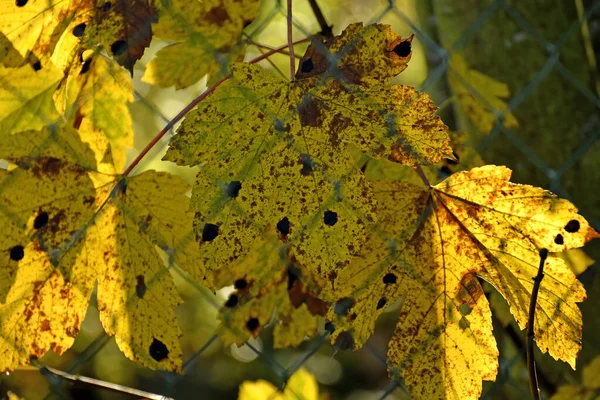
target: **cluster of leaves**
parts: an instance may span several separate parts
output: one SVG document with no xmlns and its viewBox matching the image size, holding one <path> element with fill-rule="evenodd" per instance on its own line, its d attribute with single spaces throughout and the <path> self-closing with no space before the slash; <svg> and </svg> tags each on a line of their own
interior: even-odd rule
<svg viewBox="0 0 600 400">
<path fill-rule="evenodd" d="M 173 309 L 181 302 L 163 258 L 211 289 L 233 285 L 235 289 L 220 311 L 222 341 L 240 344 L 259 333 L 274 318 L 276 347 L 294 346 L 324 328 L 339 349 L 359 349 L 373 333 L 376 321 L 387 305 L 403 300 L 400 316 L 387 356 L 417 398 L 477 398 L 483 381 L 496 379 L 498 351 L 492 334 L 491 311 L 478 279 L 487 280 L 507 301 L 514 319 L 524 328 L 541 248 L 557 253 L 579 247 L 598 235 L 571 203 L 539 188 L 511 183 L 507 167 L 485 166 L 460 135 L 449 133 L 428 96 L 410 87 L 389 82 L 409 65 L 412 38 L 402 38 L 383 25 L 350 24 L 338 37 L 313 39 L 291 83 L 254 64 L 238 63 L 222 68 L 242 56 L 241 31 L 257 12 L 257 1 L 153 2 L 70 0 L 55 3 L 31 0 L 5 3 L 9 13 L 0 17 L 0 101 L 7 106 L 0 111 L 0 157 L 10 164 L 0 175 L 0 220 L 6 233 L 0 244 L 0 370 L 12 369 L 52 349 L 60 354 L 70 347 L 77 335 L 96 280 L 100 319 L 126 356 L 148 367 L 177 371 L 181 368 L 180 332 Z M 188 114 L 170 143 L 165 159 L 186 166 L 200 166 L 190 201 L 185 194 L 188 189 L 176 176 L 150 171 L 132 177 L 118 173 L 125 166 L 125 148 L 132 143 L 131 119 L 126 106 L 133 98 L 131 79 L 122 66 L 131 70 L 153 35 L 174 43 L 160 50 L 145 72 L 143 80 L 161 86 L 187 87 L 208 73 L 211 81 L 230 70 L 232 76 Z M 576 304 L 585 299 L 585 290 L 559 256 L 550 255 L 536 308 L 535 334 L 539 349 L 574 366 L 581 339 L 581 314 Z"/>
</svg>

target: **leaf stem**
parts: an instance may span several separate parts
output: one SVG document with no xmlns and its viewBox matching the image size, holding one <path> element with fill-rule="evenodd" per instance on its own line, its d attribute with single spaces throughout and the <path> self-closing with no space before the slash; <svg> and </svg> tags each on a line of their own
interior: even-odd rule
<svg viewBox="0 0 600 400">
<path fill-rule="evenodd" d="M 424 173 L 424 172 L 419 164 L 415 168 L 420 177 L 423 181 L 427 188 L 431 188 L 432 187 L 430 183 Z"/>
<path fill-rule="evenodd" d="M 539 387 L 535 365 L 534 354 L 534 333 L 535 311 L 539 289 L 544 275 L 543 271 L 545 262 L 548 255 L 548 251 L 546 248 L 542 248 L 539 252 L 540 262 L 537 275 L 533 278 L 534 282 L 530 301 L 529 312 L 527 327 L 527 340 L 526 344 L 527 356 L 527 361 L 530 390 L 533 400 L 540 400 L 540 394 Z"/>
<path fill-rule="evenodd" d="M 167 132 L 173 128 L 175 124 L 181 120 L 185 115 L 195 107 L 219 86 L 226 81 L 231 78 L 231 73 L 217 82 L 193 100 L 187 105 L 172 119 L 164 127 L 146 146 L 126 169 L 122 173 L 123 176 L 128 176 L 133 170 L 148 153 L 164 136 Z M 286 44 L 272 49 L 249 61 L 250 64 L 256 63 L 265 59 L 289 46 L 289 44 Z M 292 43 L 292 46 L 296 44 L 303 43 L 309 39 L 305 38 Z"/>
<path fill-rule="evenodd" d="M 294 81 L 295 71 L 295 58 L 293 45 L 292 30 L 293 25 L 292 24 L 292 0 L 287 0 L 287 34 L 288 46 L 290 65 L 290 81 Z"/>
<path fill-rule="evenodd" d="M 333 37 L 333 33 L 331 27 L 327 22 L 316 0 L 309 0 L 309 3 L 312 9 L 319 24 L 321 29 L 320 33 L 324 36 L 328 38 Z"/>
</svg>

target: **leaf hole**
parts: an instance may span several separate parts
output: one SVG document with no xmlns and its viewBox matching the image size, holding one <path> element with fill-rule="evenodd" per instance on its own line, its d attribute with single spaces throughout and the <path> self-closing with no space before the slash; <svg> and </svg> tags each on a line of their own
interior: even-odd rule
<svg viewBox="0 0 600 400">
<path fill-rule="evenodd" d="M 116 41 L 111 44 L 111 51 L 114 56 L 118 56 L 124 53 L 128 50 L 128 45 L 126 41 L 121 39 Z"/>
<path fill-rule="evenodd" d="M 314 65 L 312 59 L 308 59 L 302 62 L 301 68 L 301 72 L 304 73 L 309 73 L 314 69 Z"/>
<path fill-rule="evenodd" d="M 28 0 L 16 0 L 16 2 L 15 3 L 17 7 L 21 7 L 25 6 L 28 2 Z"/>
<path fill-rule="evenodd" d="M 19 245 L 15 246 L 10 249 L 10 256 L 11 260 L 15 261 L 19 261 L 23 259 L 24 257 L 24 250 L 23 246 Z"/>
<path fill-rule="evenodd" d="M 37 216 L 34 221 L 33 226 L 36 230 L 40 229 L 46 225 L 48 224 L 49 218 L 48 214 L 46 212 L 42 212 L 37 215 Z"/>
<path fill-rule="evenodd" d="M 150 346 L 149 351 L 150 356 L 156 361 L 160 362 L 161 361 L 168 357 L 169 351 L 166 345 L 159 340 L 153 337 L 153 341 Z"/>
<path fill-rule="evenodd" d="M 565 230 L 570 233 L 574 233 L 579 231 L 580 227 L 580 224 L 578 220 L 570 220 L 565 227 Z"/>
<path fill-rule="evenodd" d="M 247 281 L 244 279 L 239 279 L 235 281 L 234 284 L 235 289 L 240 290 L 241 290 L 245 289 L 248 285 Z"/>
<path fill-rule="evenodd" d="M 376 309 L 378 310 L 382 308 L 386 305 L 387 301 L 387 299 L 385 298 L 380 298 L 377 304 L 377 305 Z"/>
<path fill-rule="evenodd" d="M 37 61 L 33 64 L 32 63 L 32 67 L 36 72 L 42 69 L 42 66 L 40 61 L 39 60 Z"/>
<path fill-rule="evenodd" d="M 388 284 L 394 284 L 397 282 L 397 278 L 395 274 L 389 273 L 383 277 L 383 283 L 387 285 Z"/>
<path fill-rule="evenodd" d="M 290 232 L 290 223 L 288 218 L 286 217 L 285 217 L 279 221 L 276 226 L 277 230 L 284 236 L 287 236 Z"/>
<path fill-rule="evenodd" d="M 409 40 L 405 40 L 394 47 L 393 52 L 399 56 L 400 57 L 407 57 L 411 52 L 412 46 L 410 41 Z"/>
<path fill-rule="evenodd" d="M 344 331 L 336 338 L 335 343 L 335 347 L 340 350 L 349 350 L 354 348 L 354 340 L 350 332 L 346 331 Z"/>
<path fill-rule="evenodd" d="M 225 304 L 226 307 L 229 308 L 234 308 L 238 303 L 238 299 L 239 301 L 237 294 L 231 294 Z"/>
<path fill-rule="evenodd" d="M 249 331 L 254 333 L 258 328 L 260 324 L 258 319 L 254 317 L 253 317 L 249 319 L 246 324 L 246 327 Z"/>
<path fill-rule="evenodd" d="M 335 330 L 335 326 L 329 321 L 327 321 L 324 326 L 324 329 L 330 333 L 331 335 Z"/>
<path fill-rule="evenodd" d="M 472 311 L 472 310 L 471 306 L 467 303 L 462 303 L 458 308 L 459 311 L 463 317 L 469 315 Z"/>
<path fill-rule="evenodd" d="M 202 232 L 202 241 L 205 242 L 209 242 L 213 240 L 218 236 L 219 232 L 219 228 L 217 225 L 208 223 L 210 224 L 205 224 L 205 225 Z"/>
<path fill-rule="evenodd" d="M 347 297 L 343 298 L 336 302 L 334 306 L 334 311 L 337 315 L 341 316 L 345 316 L 348 314 L 349 310 L 353 305 L 355 301 L 351 298 Z"/>
<path fill-rule="evenodd" d="M 554 237 L 554 242 L 559 245 L 560 245 L 564 244 L 564 240 L 562 235 L 561 234 L 557 234 L 555 238 Z"/>
<path fill-rule="evenodd" d="M 332 226 L 336 224 L 338 219 L 337 217 L 337 213 L 329 210 L 327 210 L 324 214 L 324 223 L 329 226 Z"/>
<path fill-rule="evenodd" d="M 136 284 L 136 294 L 138 298 L 143 298 L 146 292 L 147 288 L 145 284 L 144 277 L 143 275 L 138 275 L 136 278 L 137 283 Z"/>
<path fill-rule="evenodd" d="M 287 268 L 288 284 L 287 289 L 290 290 L 292 289 L 295 283 L 299 278 L 301 275 L 300 270 L 293 264 L 289 264 Z"/>
<path fill-rule="evenodd" d="M 228 184 L 227 185 L 225 191 L 228 197 L 235 198 L 238 196 L 239 192 L 241 189 L 242 185 L 240 181 L 233 181 Z"/>
<path fill-rule="evenodd" d="M 307 176 L 311 174 L 312 174 L 314 165 L 309 155 L 305 154 L 301 154 L 300 157 L 302 165 L 302 168 L 300 172 L 302 176 Z"/>
<path fill-rule="evenodd" d="M 79 24 L 73 28 L 72 33 L 75 37 L 82 37 L 84 34 L 86 27 L 86 23 L 81 23 Z"/>
<path fill-rule="evenodd" d="M 110 10 L 112 6 L 111 2 L 105 2 L 100 8 L 101 11 L 106 12 Z"/>
<path fill-rule="evenodd" d="M 82 63 L 82 67 L 80 73 L 80 75 L 87 73 L 89 70 L 92 62 L 92 58 L 91 58 Z"/>
</svg>

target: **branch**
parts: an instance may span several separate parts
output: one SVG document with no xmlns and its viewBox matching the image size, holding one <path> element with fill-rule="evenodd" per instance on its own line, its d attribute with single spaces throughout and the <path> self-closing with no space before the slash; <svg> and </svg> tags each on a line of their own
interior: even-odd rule
<svg viewBox="0 0 600 400">
<path fill-rule="evenodd" d="M 295 71 L 295 60 L 293 44 L 292 31 L 292 0 L 287 0 L 287 34 L 288 46 L 290 65 L 290 81 L 294 81 Z"/>
<path fill-rule="evenodd" d="M 321 34 L 327 38 L 333 37 L 333 33 L 330 25 L 328 25 L 326 20 L 316 0 L 309 0 L 309 3 L 321 28 L 320 34 Z"/>
<path fill-rule="evenodd" d="M 418 165 L 415 167 L 417 172 L 427 187 L 428 189 L 432 187 L 430 183 L 424 173 L 420 165 Z"/>
<path fill-rule="evenodd" d="M 534 282 L 530 303 L 527 327 L 527 340 L 526 344 L 527 356 L 527 362 L 529 378 L 530 391 L 533 399 L 538 400 L 540 399 L 540 394 L 538 381 L 535 367 L 534 352 L 534 333 L 535 311 L 539 289 L 543 278 L 544 277 L 543 270 L 546 259 L 548 255 L 548 251 L 546 248 L 542 248 L 539 252 L 540 262 L 537 275 L 533 278 Z"/>
<path fill-rule="evenodd" d="M 223 78 L 193 100 L 186 106 L 172 119 L 164 127 L 137 156 L 134 160 L 124 171 L 122 175 L 125 176 L 129 175 L 132 171 L 148 153 L 162 138 L 167 132 L 173 128 L 175 124 L 181 120 L 184 116 L 201 102 L 205 98 L 215 90 L 219 86 L 226 81 L 231 78 L 231 73 Z M 256 63 L 265 59 L 287 47 L 288 47 L 288 44 L 270 50 L 248 62 L 251 64 Z M 293 45 L 305 42 L 309 38 L 304 38 L 293 43 Z"/>
</svg>

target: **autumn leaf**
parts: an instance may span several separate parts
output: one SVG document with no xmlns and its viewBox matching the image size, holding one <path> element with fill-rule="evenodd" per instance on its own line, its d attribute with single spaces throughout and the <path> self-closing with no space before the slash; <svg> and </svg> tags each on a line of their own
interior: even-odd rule
<svg viewBox="0 0 600 400">
<path fill-rule="evenodd" d="M 259 380 L 254 382 L 246 381 L 240 386 L 238 400 L 295 400 L 299 399 L 308 400 L 319 400 L 319 390 L 317 380 L 305 369 L 300 369 L 293 374 L 289 379 L 283 391 L 279 391 L 274 385 L 267 381 L 263 380 Z"/>
<path fill-rule="evenodd" d="M 281 242 L 300 263 L 322 278 L 329 279 L 336 270 L 346 265 L 364 241 L 365 226 L 373 221 L 374 200 L 369 186 L 355 161 L 351 146 L 370 152 L 376 157 L 388 157 L 410 165 L 420 162 L 434 162 L 451 153 L 445 127 L 435 114 L 435 108 L 427 96 L 408 87 L 388 84 L 389 73 L 377 85 L 373 79 L 366 85 L 339 81 L 328 72 L 288 83 L 256 65 L 234 64 L 232 78 L 223 84 L 196 109 L 188 114 L 174 138 L 164 159 L 183 165 L 202 165 L 192 196 L 192 209 L 196 212 L 195 229 L 207 266 L 227 265 L 248 252 L 255 237 L 263 234 L 267 226 L 275 226 L 282 235 Z M 349 43 L 374 56 L 396 59 L 399 71 L 403 70 L 405 61 L 393 51 L 401 40 L 385 26 L 372 25 L 357 32 Z M 363 30 L 370 41 L 361 41 Z M 369 46 L 384 43 L 378 49 Z"/>
<path fill-rule="evenodd" d="M 79 331 L 95 281 L 98 280 L 98 307 L 102 323 L 108 335 L 115 335 L 118 346 L 126 356 L 147 367 L 177 371 L 181 368 L 180 330 L 174 310 L 181 300 L 157 247 L 166 255 L 170 265 L 175 264 L 208 287 L 213 287 L 201 268 L 199 252 L 192 233 L 191 219 L 186 207 L 188 186 L 179 179 L 166 173 L 148 171 L 133 177 L 109 176 L 110 164 L 101 152 L 111 151 L 107 143 L 99 143 L 104 136 L 87 137 L 90 147 L 81 142 L 76 131 L 65 126 L 59 130 L 29 131 L 16 135 L 3 134 L 0 158 L 10 160 L 16 167 L 9 171 L 2 170 L 0 184 L 3 188 L 0 218 L 8 230 L 1 243 L 4 255 L 0 268 L 0 275 L 4 278 L 0 287 L 0 355 L 0 370 L 8 370 L 27 363 L 31 354 L 41 358 L 50 348 L 60 354 L 70 347 Z M 104 172 L 95 170 L 96 159 L 102 160 Z"/>
<path fill-rule="evenodd" d="M 359 348 L 373 333 L 376 319 L 386 305 L 404 297 L 400 319 L 389 345 L 388 358 L 400 371 L 413 395 L 420 398 L 478 398 L 481 392 L 481 380 L 494 380 L 497 370 L 497 351 L 492 329 L 489 305 L 478 280 L 478 276 L 491 283 L 509 303 L 511 312 L 522 329 L 526 326 L 533 281 L 539 264 L 538 250 L 543 247 L 553 252 L 579 247 L 598 235 L 577 212 L 572 204 L 538 188 L 509 182 L 511 171 L 504 167 L 486 166 L 455 174 L 429 190 L 404 182 L 373 182 L 379 223 L 370 235 L 361 252 L 347 268 L 338 272 L 330 295 L 338 297 L 328 312 L 328 319 L 335 325 L 332 341 L 350 348 Z M 549 257 L 536 308 L 535 334 L 536 342 L 541 350 L 574 366 L 575 359 L 581 346 L 581 314 L 576 304 L 585 299 L 585 290 L 561 258 Z"/>
<path fill-rule="evenodd" d="M 197 82 L 207 74 L 213 82 L 228 73 L 229 65 L 235 61 L 242 61 L 245 49 L 241 37 L 244 27 L 253 21 L 258 12 L 259 0 L 210 0 L 201 2 L 181 0 L 174 0 L 161 7 L 158 23 L 153 26 L 155 37 L 174 43 L 170 44 L 158 51 L 155 58 L 148 64 L 142 80 L 161 87 L 175 86 L 176 89 L 183 89 Z"/>
<path fill-rule="evenodd" d="M 504 99 L 510 97 L 510 90 L 506 84 L 498 81 L 487 75 L 479 71 L 469 68 L 464 59 L 461 55 L 454 53 L 450 60 L 450 72 L 448 75 L 448 81 L 457 96 L 461 106 L 466 114 L 482 133 L 490 133 L 498 118 L 494 111 L 503 112 L 503 125 L 509 128 L 515 128 L 519 126 L 518 120 L 509 109 Z M 473 91 L 477 93 L 478 96 L 474 95 Z"/>
</svg>

